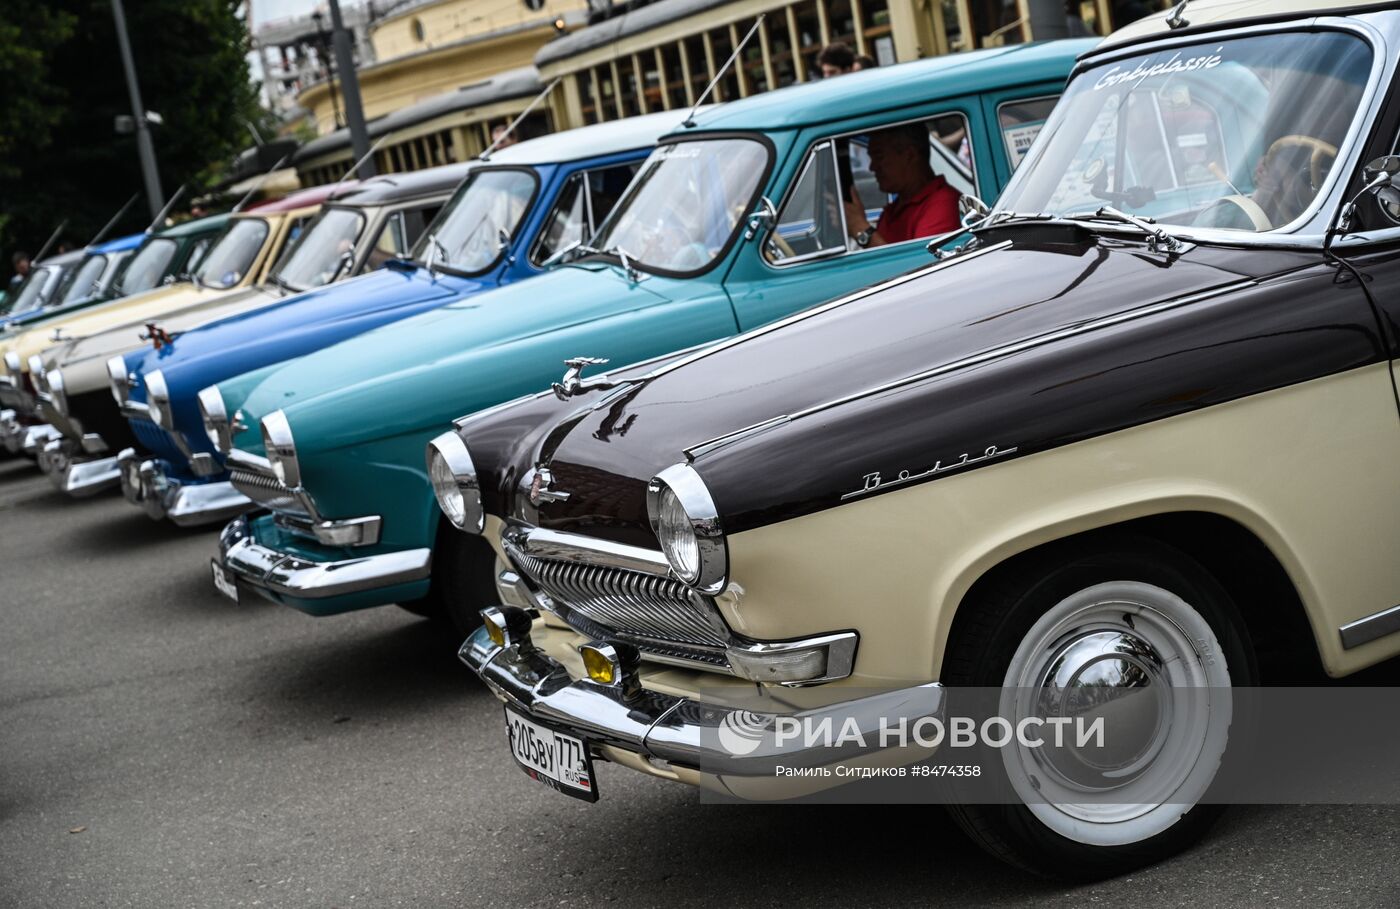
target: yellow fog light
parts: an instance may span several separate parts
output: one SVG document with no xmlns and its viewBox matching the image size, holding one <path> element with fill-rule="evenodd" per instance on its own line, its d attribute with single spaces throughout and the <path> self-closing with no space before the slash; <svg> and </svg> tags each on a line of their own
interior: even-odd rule
<svg viewBox="0 0 1400 909">
<path fill-rule="evenodd" d="M 530 634 L 533 618 L 527 611 L 516 607 L 506 606 L 502 607 L 486 607 L 481 613 L 488 637 L 495 646 L 503 648 L 513 647 L 520 653 L 524 654 L 533 650 Z"/>
<path fill-rule="evenodd" d="M 619 687 L 629 696 L 639 690 L 639 681 L 636 670 L 640 662 L 640 654 L 634 646 L 619 642 L 592 641 L 578 647 L 588 678 L 596 684 Z"/>
</svg>

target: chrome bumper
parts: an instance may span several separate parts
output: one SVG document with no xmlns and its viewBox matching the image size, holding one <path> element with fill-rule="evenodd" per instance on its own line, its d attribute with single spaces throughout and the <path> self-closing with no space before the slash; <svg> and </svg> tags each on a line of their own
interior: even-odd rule
<svg viewBox="0 0 1400 909">
<path fill-rule="evenodd" d="M 58 489 L 75 498 L 85 498 L 116 487 L 119 481 L 117 461 L 116 456 L 82 461 L 69 460 L 63 469 L 50 475 Z"/>
<path fill-rule="evenodd" d="M 0 410 L 0 444 L 9 454 L 18 454 L 20 450 L 21 439 L 23 428 L 17 419 L 17 411 L 10 409 Z"/>
<path fill-rule="evenodd" d="M 774 778 L 777 767 L 821 766 L 833 761 L 831 748 L 781 745 L 774 734 L 778 717 L 792 717 L 818 725 L 828 720 L 838 730 L 853 716 L 871 743 L 877 743 L 880 720 L 887 717 L 944 717 L 944 689 L 937 683 L 881 692 L 808 710 L 765 712 L 752 703 L 738 705 L 707 703 L 643 689 L 628 698 L 621 688 L 572 678 L 564 666 L 539 650 L 523 655 L 515 647 L 502 648 L 491 641 L 485 626 L 476 630 L 460 648 L 459 657 L 506 704 L 542 722 L 601 745 L 637 754 L 662 773 L 675 764 L 714 778 Z M 744 754 L 725 746 L 727 732 L 737 724 L 750 731 Z M 865 750 L 841 752 L 842 760 L 879 750 L 878 744 Z"/>
<path fill-rule="evenodd" d="M 157 459 L 143 459 L 132 449 L 125 449 L 117 457 L 117 472 L 123 495 L 131 502 L 139 506 L 154 520 L 168 518 L 179 527 L 192 527 L 225 521 L 253 508 L 253 503 L 226 480 L 200 483 L 184 483 L 170 476 L 167 463 Z"/>
<path fill-rule="evenodd" d="M 48 442 L 62 438 L 62 434 L 48 423 L 29 426 L 21 427 L 22 433 L 19 449 L 24 455 L 36 458 Z"/>
<path fill-rule="evenodd" d="M 298 599 L 320 599 L 384 588 L 426 579 L 431 573 L 431 549 L 426 548 L 379 554 L 331 562 L 313 562 L 261 545 L 252 536 L 247 517 L 238 517 L 231 521 L 220 534 L 220 564 L 239 581 L 261 592 Z"/>
</svg>

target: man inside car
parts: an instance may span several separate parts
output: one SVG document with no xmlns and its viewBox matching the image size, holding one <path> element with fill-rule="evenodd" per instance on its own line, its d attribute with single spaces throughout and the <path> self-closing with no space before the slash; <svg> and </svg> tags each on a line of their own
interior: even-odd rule
<svg viewBox="0 0 1400 909">
<path fill-rule="evenodd" d="M 869 141 L 870 168 L 881 191 L 895 197 L 882 211 L 877 224 L 872 225 L 853 188 L 845 204 L 848 233 L 859 247 L 866 248 L 931 236 L 957 229 L 960 225 L 959 205 L 960 193 L 932 169 L 929 158 L 929 131 L 923 123 L 910 123 L 888 128 L 872 134 Z"/>
</svg>

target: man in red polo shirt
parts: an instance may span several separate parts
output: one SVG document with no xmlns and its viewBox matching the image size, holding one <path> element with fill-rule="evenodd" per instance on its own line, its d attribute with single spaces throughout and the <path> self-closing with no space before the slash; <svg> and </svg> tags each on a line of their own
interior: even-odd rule
<svg viewBox="0 0 1400 909">
<path fill-rule="evenodd" d="M 931 236 L 957 229 L 961 226 L 959 208 L 960 193 L 932 170 L 929 159 L 929 132 L 922 123 L 910 123 L 882 130 L 871 135 L 868 148 L 872 172 L 881 191 L 895 196 L 895 200 L 885 206 L 876 225 L 871 225 L 852 188 L 852 199 L 845 203 L 848 232 L 859 247 L 866 248 Z"/>
</svg>

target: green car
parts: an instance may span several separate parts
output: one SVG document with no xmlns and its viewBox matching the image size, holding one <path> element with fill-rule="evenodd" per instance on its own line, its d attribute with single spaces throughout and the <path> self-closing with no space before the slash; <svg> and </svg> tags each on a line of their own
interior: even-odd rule
<svg viewBox="0 0 1400 909">
<path fill-rule="evenodd" d="M 233 484 L 262 509 L 227 525 L 213 567 L 215 586 L 235 599 L 251 591 L 317 616 L 394 603 L 423 614 L 446 611 L 460 632 L 478 624 L 477 608 L 495 601 L 494 553 L 480 539 L 442 527 L 423 450 L 456 417 L 550 388 L 562 395 L 596 382 L 599 363 L 632 364 L 721 339 L 935 262 L 928 234 L 876 239 L 856 226 L 879 221 L 888 199 L 870 162 L 894 155 L 883 135 L 902 135 L 901 153 L 919 160 L 923 142 L 943 210 L 915 222 L 957 235 L 959 194 L 995 197 L 1053 106 L 1077 58 L 1093 41 L 1064 41 L 943 56 L 795 86 L 700 111 L 688 123 L 662 139 L 595 236 L 549 272 L 367 333 L 293 361 L 216 385 L 201 394 L 207 433 L 228 455 Z M 469 254 L 442 236 L 435 267 L 447 272 Z M 437 465 L 438 481 L 451 483 L 450 465 Z M 551 496 L 546 481 L 534 495 Z"/>
</svg>

